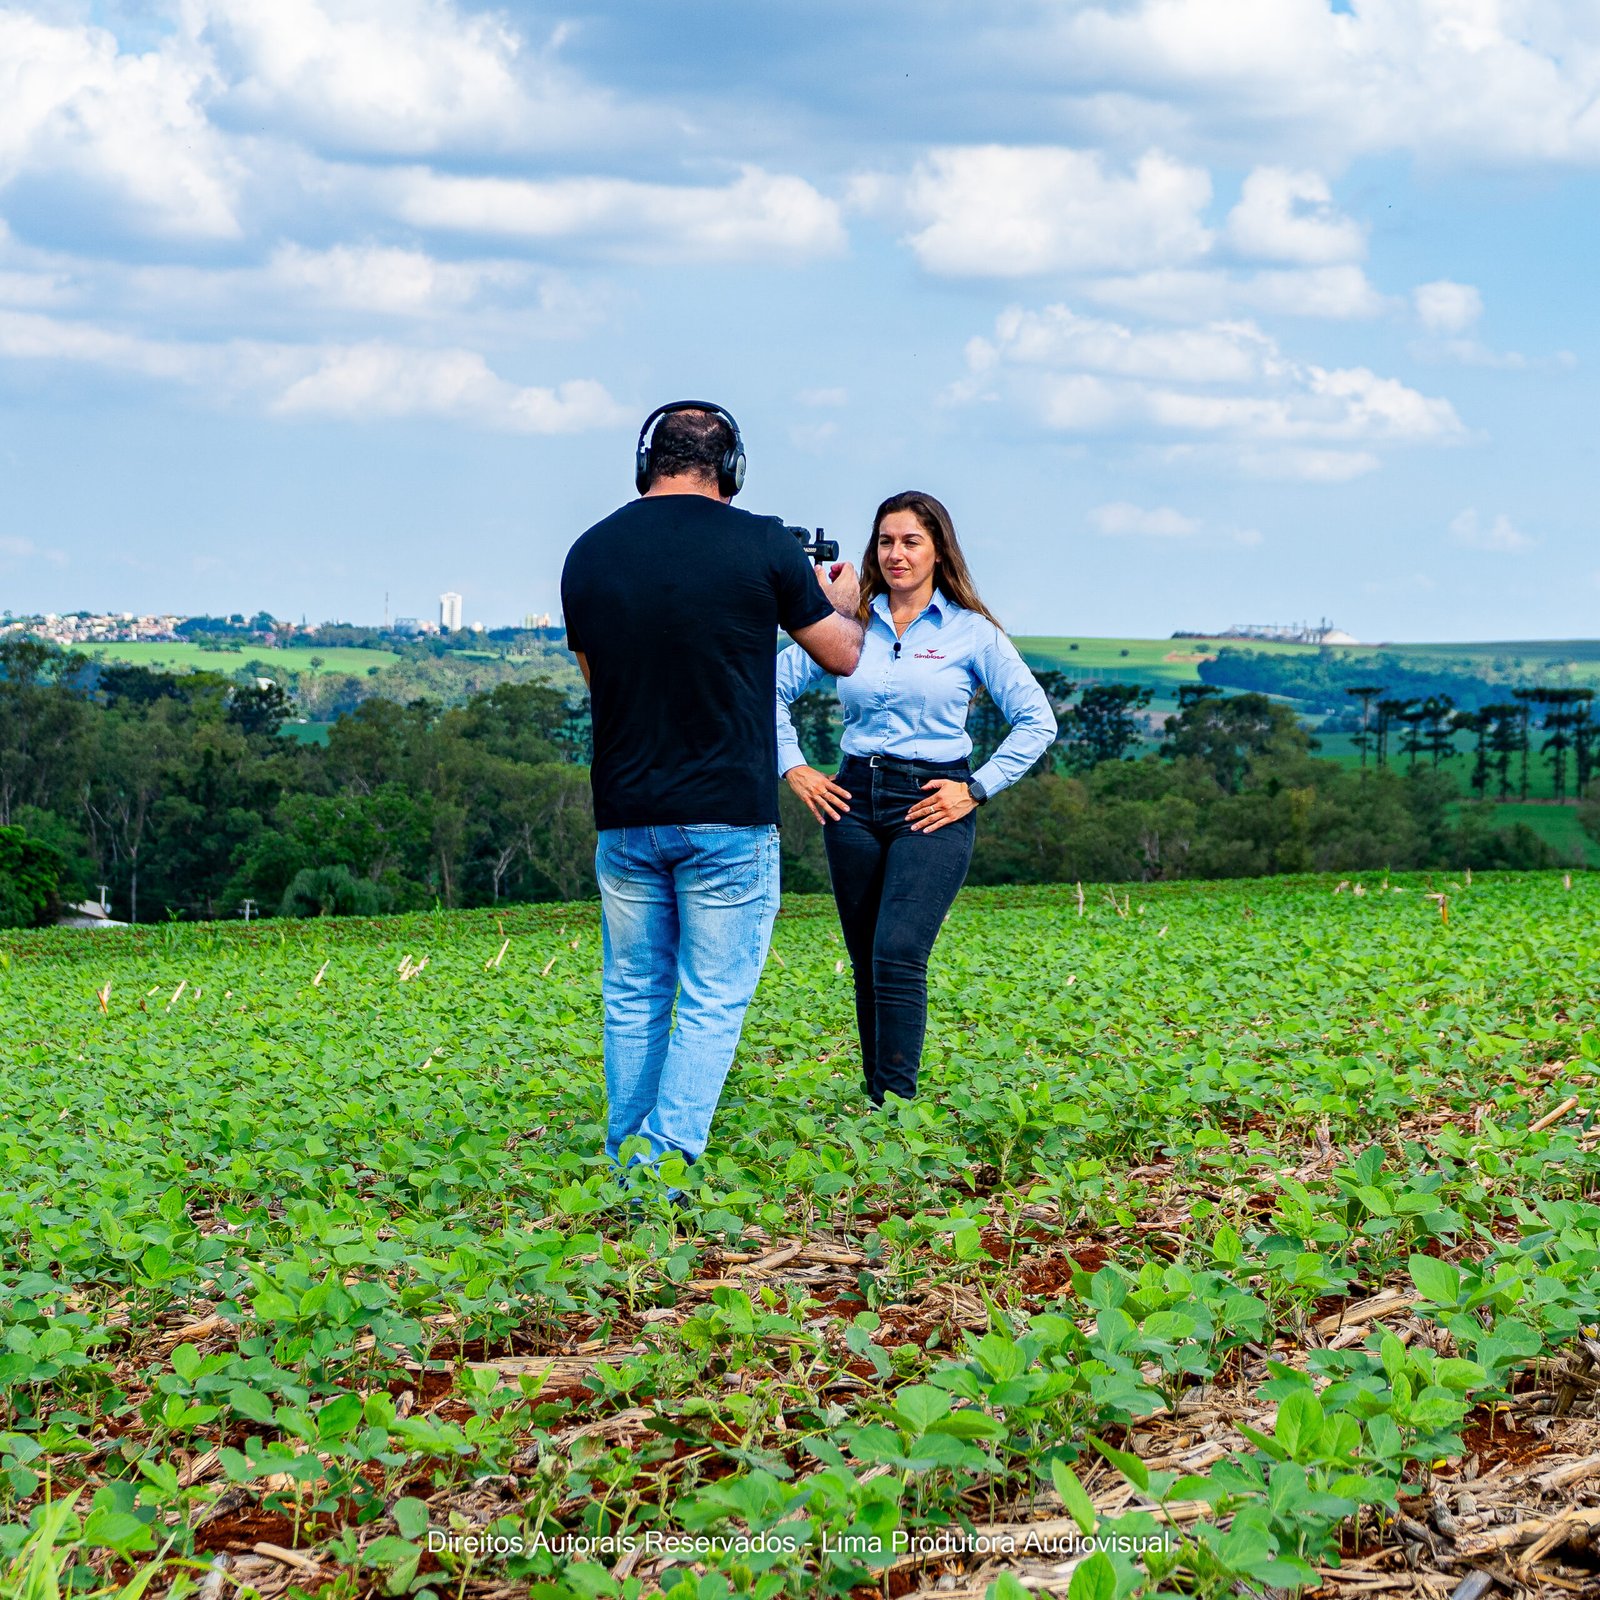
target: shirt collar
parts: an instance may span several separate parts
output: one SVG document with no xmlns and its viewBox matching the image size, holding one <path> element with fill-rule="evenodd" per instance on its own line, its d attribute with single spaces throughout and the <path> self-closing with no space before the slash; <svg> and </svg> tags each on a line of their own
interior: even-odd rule
<svg viewBox="0 0 1600 1600">
<path fill-rule="evenodd" d="M 936 626 L 942 626 L 948 604 L 937 589 L 919 617 L 925 615 L 929 617 Z M 873 613 L 893 629 L 893 624 L 887 592 L 881 591 L 873 597 L 871 605 Z"/>
</svg>

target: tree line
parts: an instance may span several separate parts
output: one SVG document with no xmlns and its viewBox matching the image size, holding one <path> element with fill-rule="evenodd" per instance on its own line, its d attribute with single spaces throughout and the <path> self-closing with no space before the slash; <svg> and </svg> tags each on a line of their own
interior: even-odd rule
<svg viewBox="0 0 1600 1600">
<path fill-rule="evenodd" d="M 1184 684 L 1155 751 L 1147 747 L 1150 688 L 1128 683 L 1074 684 L 1058 671 L 1037 673 L 1056 713 L 1061 736 L 1036 769 L 985 807 L 968 880 L 979 884 L 1046 882 L 1120 882 L 1249 876 L 1297 872 L 1428 868 L 1537 868 L 1561 864 L 1552 848 L 1523 822 L 1503 828 L 1486 805 L 1461 805 L 1456 784 L 1427 761 L 1359 769 L 1316 757 L 1317 743 L 1287 705 L 1255 691 L 1229 696 L 1211 684 Z M 828 885 L 819 832 L 786 790 L 785 887 L 821 891 Z M 838 729 L 830 697 L 815 693 L 795 703 L 797 730 L 811 763 L 826 767 L 838 756 Z M 980 693 L 969 717 L 975 764 L 990 754 L 1006 730 L 996 706 Z M 1600 839 L 1600 800 L 1579 812 L 1586 830 Z"/>
<path fill-rule="evenodd" d="M 1354 738 L 1364 770 L 1370 753 L 1378 769 L 1389 763 L 1391 741 L 1413 770 L 1423 756 L 1433 768 L 1462 755 L 1456 736 L 1467 735 L 1472 759 L 1467 782 L 1479 799 L 1528 800 L 1530 755 L 1536 751 L 1547 759 L 1554 799 L 1566 801 L 1570 774 L 1575 799 L 1586 793 L 1600 760 L 1600 722 L 1593 717 L 1594 688 L 1575 686 L 1539 686 L 1511 689 L 1511 699 L 1470 709 L 1457 708 L 1449 694 L 1397 697 L 1387 693 L 1385 685 L 1367 684 L 1345 688 L 1345 694 L 1360 702 L 1360 714 Z"/>
<path fill-rule="evenodd" d="M 0 829 L 12 837 L 0 863 L 29 860 L 33 915 L 9 920 L 42 920 L 60 903 L 106 887 L 116 915 L 126 921 L 232 917 L 247 905 L 267 915 L 370 912 L 579 896 L 593 891 L 587 712 L 549 683 L 501 683 L 449 709 L 430 699 L 367 699 L 331 725 L 326 745 L 299 743 L 280 734 L 294 703 L 275 682 L 243 685 L 207 672 L 177 674 L 100 663 L 26 639 L 0 642 Z M 38 893 L 39 862 L 56 866 L 52 893 Z"/>
<path fill-rule="evenodd" d="M 31 640 L 0 641 L 0 925 L 27 925 L 104 886 L 120 920 L 368 913 L 592 896 L 594 835 L 587 767 L 592 748 L 586 699 L 552 682 L 498 683 L 456 705 L 370 697 L 334 721 L 325 746 L 288 740 L 280 730 L 295 706 L 280 686 L 98 663 Z M 1526 828 L 1496 829 L 1478 806 L 1448 820 L 1455 786 L 1420 756 L 1404 771 L 1386 756 L 1364 771 L 1321 760 L 1291 711 L 1265 695 L 1186 685 L 1156 754 L 1145 749 L 1150 689 L 1126 683 L 1075 685 L 1056 671 L 1039 674 L 1056 710 L 1062 735 L 1036 769 L 984 810 L 972 882 L 1115 881 L 1336 869 L 1553 865 L 1552 851 Z M 781 789 L 785 886 L 802 891 L 827 887 L 819 829 L 786 787 Z M 838 758 L 839 726 L 835 697 L 824 689 L 796 702 L 796 724 L 809 760 L 824 766 Z M 980 695 L 969 720 L 980 761 L 1006 733 L 998 708 Z M 1486 734 L 1489 771 L 1499 757 Z"/>
</svg>

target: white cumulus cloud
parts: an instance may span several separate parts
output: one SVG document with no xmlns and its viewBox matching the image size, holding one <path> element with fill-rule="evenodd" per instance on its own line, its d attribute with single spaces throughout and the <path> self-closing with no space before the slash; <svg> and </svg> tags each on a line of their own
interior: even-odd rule
<svg viewBox="0 0 1600 1600">
<path fill-rule="evenodd" d="M 208 120 L 203 103 L 211 78 L 205 62 L 174 48 L 124 54 L 113 34 L 101 28 L 49 22 L 14 9 L 0 9 L 0 191 L 24 174 L 89 192 L 103 209 L 137 231 L 161 235 L 232 238 L 241 232 L 236 213 L 237 164 Z"/>
<path fill-rule="evenodd" d="M 1261 378 L 1277 357 L 1275 344 L 1252 324 L 1223 322 L 1195 328 L 1139 330 L 1109 320 L 1085 317 L 1060 304 L 1033 311 L 1010 306 L 996 319 L 997 350 L 1008 362 L 1047 367 L 1072 368 L 1120 376 L 1183 383 L 1246 383 Z M 987 359 L 976 350 L 972 355 L 981 364 Z"/>
<path fill-rule="evenodd" d="M 1518 553 L 1532 548 L 1536 541 L 1513 523 L 1504 513 L 1487 522 L 1473 508 L 1462 510 L 1451 522 L 1448 528 L 1453 541 L 1467 548 L 1494 553 Z"/>
<path fill-rule="evenodd" d="M 1090 522 L 1100 534 L 1108 536 L 1146 536 L 1160 538 L 1186 538 L 1195 534 L 1201 529 L 1201 522 L 1170 507 L 1146 509 L 1132 503 L 1119 501 L 1096 506 L 1089 513 Z"/>
<path fill-rule="evenodd" d="M 49 274 L 0 270 L 0 304 L 14 306 L 41 306 L 60 303 L 68 297 L 67 285 L 57 276 Z"/>
<path fill-rule="evenodd" d="M 1381 465 L 1379 457 L 1370 451 L 1289 447 L 1273 449 L 1247 449 L 1236 456 L 1237 465 L 1250 476 L 1270 480 L 1285 480 L 1314 483 L 1343 483 L 1376 471 Z"/>
<path fill-rule="evenodd" d="M 1263 542 L 1260 530 L 1250 527 L 1220 527 L 1169 506 L 1147 508 L 1129 501 L 1114 501 L 1091 508 L 1087 516 L 1091 527 L 1103 537 L 1146 539 L 1158 541 L 1196 541 L 1210 547 L 1232 545 L 1254 548 Z"/>
<path fill-rule="evenodd" d="M 1172 268 L 1091 280 L 1083 288 L 1084 295 L 1099 304 L 1141 315 L 1176 321 L 1211 320 L 1242 312 L 1341 321 L 1373 318 L 1387 310 L 1391 302 L 1371 284 L 1359 264 L 1341 264 L 1320 267 L 1273 269 L 1244 273 L 1212 268 Z"/>
<path fill-rule="evenodd" d="M 366 246 L 338 246 L 319 252 L 289 243 L 274 250 L 265 273 L 270 284 L 284 292 L 328 306 L 401 315 L 420 315 L 468 305 L 488 290 L 516 288 L 533 275 L 525 264 L 499 261 L 442 262 L 419 250 Z"/>
<path fill-rule="evenodd" d="M 274 402 L 273 409 L 281 413 L 316 413 L 360 418 L 421 416 L 452 417 L 513 431 L 542 434 L 574 432 L 617 424 L 627 416 L 600 384 L 591 380 L 573 380 L 552 388 L 516 386 L 494 373 L 479 353 L 463 350 L 423 350 L 373 342 L 325 351 L 318 355 L 314 369 L 288 386 Z"/>
<path fill-rule="evenodd" d="M 155 340 L 83 322 L 31 312 L 0 312 L 0 359 L 49 361 L 104 368 L 156 379 L 195 381 L 217 353 L 176 342 Z"/>
<path fill-rule="evenodd" d="M 1250 149 L 1270 132 L 1276 147 L 1314 151 L 1324 164 L 1368 152 L 1409 151 L 1435 159 L 1475 158 L 1494 162 L 1600 160 L 1600 13 L 1591 5 L 1540 4 L 1537 0 L 1377 0 L 1338 12 L 1325 0 L 1132 0 L 1132 4 L 1091 4 L 1044 15 L 1035 12 L 1010 38 L 1013 53 L 1037 71 L 1046 66 L 1091 97 L 1108 92 L 1169 109 L 1202 136 Z"/>
<path fill-rule="evenodd" d="M 1271 337 L 1249 322 L 1221 322 L 1178 331 L 1141 329 L 1082 315 L 1056 304 L 1037 311 L 1011 307 L 997 318 L 993 337 L 969 341 L 966 376 L 948 391 L 947 401 L 958 404 L 980 399 L 1007 399 L 1049 429 L 1073 433 L 1106 433 L 1231 447 L 1259 475 L 1337 481 L 1370 469 L 1374 446 L 1459 441 L 1465 431 L 1452 405 L 1364 367 L 1327 367 L 1290 357 Z"/>
<path fill-rule="evenodd" d="M 598 381 L 577 378 L 551 386 L 521 386 L 495 373 L 481 354 L 467 349 L 414 347 L 379 340 L 355 344 L 296 344 L 238 340 L 210 343 L 152 339 L 83 322 L 24 312 L 0 312 L 0 360 L 46 361 L 94 367 L 187 385 L 219 400 L 246 399 L 282 415 L 315 414 L 358 419 L 422 416 L 446 418 L 490 429 L 540 434 L 573 432 L 617 425 L 628 416 Z"/>
<path fill-rule="evenodd" d="M 658 184 L 624 179 L 591 177 L 544 180 L 448 176 L 417 168 L 398 175 L 394 209 L 406 221 L 421 228 L 544 239 L 587 238 L 619 255 L 655 260 L 665 254 L 680 259 L 794 258 L 838 253 L 846 242 L 837 204 L 800 178 L 746 166 L 735 181 L 721 186 Z"/>
<path fill-rule="evenodd" d="M 1418 319 L 1431 333 L 1458 334 L 1475 324 L 1483 312 L 1483 302 L 1479 291 L 1473 286 L 1448 280 L 1438 280 L 1417 286 L 1413 291 L 1413 302 Z"/>
<path fill-rule="evenodd" d="M 904 195 L 906 209 L 917 225 L 908 242 L 923 267 L 945 275 L 1012 277 L 1049 272 L 1131 270 L 1189 260 L 1207 251 L 1213 238 L 1201 219 L 1212 193 L 1207 171 L 1180 163 L 1156 150 L 1144 154 L 1127 174 L 1108 170 L 1099 152 L 1067 148 L 987 145 L 936 149 L 914 170 Z"/>
<path fill-rule="evenodd" d="M 1239 202 L 1229 214 L 1226 226 L 1227 243 L 1240 257 L 1313 266 L 1352 261 L 1363 257 L 1366 248 L 1365 231 L 1358 222 L 1336 211 L 1326 179 L 1317 173 L 1268 166 L 1255 168 L 1245 180 Z"/>
<path fill-rule="evenodd" d="M 33 540 L 17 535 L 0 535 L 0 564 L 15 565 L 35 561 L 43 561 L 58 567 L 66 565 L 68 559 L 64 551 L 54 548 L 41 548 Z"/>
<path fill-rule="evenodd" d="M 1480 292 L 1474 286 L 1448 280 L 1439 280 L 1416 286 L 1411 295 L 1415 315 L 1429 336 L 1412 344 L 1412 353 L 1425 361 L 1457 363 L 1464 366 L 1515 371 L 1565 371 L 1577 367 L 1577 358 L 1571 351 L 1559 350 L 1547 355 L 1528 355 L 1517 351 L 1495 350 L 1470 334 L 1485 310 Z"/>
<path fill-rule="evenodd" d="M 423 154 L 444 148 L 509 146 L 567 140 L 573 131 L 593 135 L 609 108 L 604 98 L 561 71 L 550 52 L 532 51 L 499 11 L 466 11 L 447 0 L 188 0 L 188 15 L 196 40 L 214 57 L 226 83 L 218 98 L 218 114 L 231 123 L 274 126 L 321 144 L 392 154 Z"/>
</svg>

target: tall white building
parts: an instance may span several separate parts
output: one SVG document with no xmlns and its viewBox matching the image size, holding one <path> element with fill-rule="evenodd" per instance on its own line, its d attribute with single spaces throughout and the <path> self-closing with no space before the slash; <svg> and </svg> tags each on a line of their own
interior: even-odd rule
<svg viewBox="0 0 1600 1600">
<path fill-rule="evenodd" d="M 450 632 L 460 629 L 462 614 L 462 595 L 454 592 L 445 592 L 440 595 L 440 626 L 442 631 Z"/>
</svg>

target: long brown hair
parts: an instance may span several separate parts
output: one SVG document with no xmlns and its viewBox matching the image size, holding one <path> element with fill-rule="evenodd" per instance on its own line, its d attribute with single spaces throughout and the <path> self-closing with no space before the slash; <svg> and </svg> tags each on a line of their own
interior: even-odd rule
<svg viewBox="0 0 1600 1600">
<path fill-rule="evenodd" d="M 911 511 L 935 545 L 936 559 L 933 583 L 953 603 L 983 616 L 1000 629 L 1000 623 L 978 595 L 957 538 L 950 513 L 938 499 L 921 491 L 909 490 L 891 496 L 878 507 L 874 517 L 869 542 L 861 564 L 861 597 L 858 617 L 866 623 L 874 596 L 889 591 L 878 561 L 877 542 L 881 524 L 888 515 L 900 511 Z"/>
</svg>

